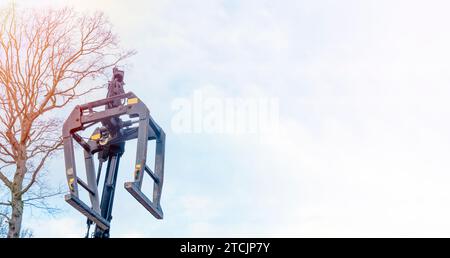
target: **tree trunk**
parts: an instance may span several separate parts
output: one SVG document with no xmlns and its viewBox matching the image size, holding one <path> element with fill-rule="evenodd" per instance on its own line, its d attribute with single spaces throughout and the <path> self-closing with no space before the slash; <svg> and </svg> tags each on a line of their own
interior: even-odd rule
<svg viewBox="0 0 450 258">
<path fill-rule="evenodd" d="M 21 159 L 16 163 L 16 172 L 14 176 L 13 184 L 11 188 L 11 215 L 9 221 L 9 225 L 8 238 L 19 238 L 21 230 L 23 213 L 23 206 L 24 208 L 22 197 L 22 192 L 21 194 L 23 181 L 26 171 L 26 157 L 20 155 Z M 25 153 L 22 150 L 20 153 L 21 154 Z"/>
<path fill-rule="evenodd" d="M 9 225 L 8 238 L 19 238 L 20 236 L 23 212 L 23 203 L 22 198 L 20 194 L 13 194 L 13 196 L 11 204 L 12 209 L 11 212 L 11 216 L 9 220 Z"/>
</svg>

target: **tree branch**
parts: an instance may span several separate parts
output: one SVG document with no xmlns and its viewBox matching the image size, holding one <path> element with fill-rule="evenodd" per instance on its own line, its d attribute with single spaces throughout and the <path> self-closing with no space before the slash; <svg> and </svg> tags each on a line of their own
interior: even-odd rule
<svg viewBox="0 0 450 258">
<path fill-rule="evenodd" d="M 13 187 L 12 186 L 12 183 L 0 170 L 0 180 L 9 188 Z"/>
</svg>

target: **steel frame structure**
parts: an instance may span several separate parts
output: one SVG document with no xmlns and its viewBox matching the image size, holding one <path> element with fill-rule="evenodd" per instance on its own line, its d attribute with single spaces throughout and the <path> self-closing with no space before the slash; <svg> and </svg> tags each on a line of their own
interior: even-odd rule
<svg viewBox="0 0 450 258">
<path fill-rule="evenodd" d="M 163 213 L 160 203 L 164 174 L 165 134 L 162 128 L 153 120 L 147 107 L 134 93 L 128 92 L 75 107 L 63 125 L 63 143 L 67 181 L 70 192 L 65 196 L 65 200 L 88 218 L 88 229 L 91 223 L 96 223 L 94 237 L 101 238 L 109 238 L 111 217 L 120 158 L 125 150 L 125 143 L 130 140 L 137 139 L 137 146 L 133 180 L 124 184 L 125 189 L 157 219 L 163 219 Z M 75 141 L 81 146 L 84 152 L 84 160 L 86 171 L 86 183 L 80 178 L 76 169 L 74 146 Z M 150 140 L 156 140 L 156 146 L 154 164 L 154 172 L 147 164 L 147 145 Z M 153 195 L 150 199 L 141 191 L 144 174 L 148 174 L 153 180 Z M 104 162 L 108 162 L 101 197 L 99 193 L 99 182 Z M 99 123 L 103 125 L 96 128 L 87 141 L 79 133 Z M 89 194 L 90 205 L 80 199 L 79 190 L 81 185 Z M 96 172 L 94 164 L 94 154 L 98 155 L 98 167 Z M 121 120 L 128 116 L 128 120 Z"/>
</svg>

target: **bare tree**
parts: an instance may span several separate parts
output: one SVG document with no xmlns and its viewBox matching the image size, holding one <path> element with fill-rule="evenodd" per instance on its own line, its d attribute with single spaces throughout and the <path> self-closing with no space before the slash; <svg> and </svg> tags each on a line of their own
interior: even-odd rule
<svg viewBox="0 0 450 258">
<path fill-rule="evenodd" d="M 3 189 L 7 192 L 6 198 L 0 199 L 0 208 L 6 207 L 9 212 L 0 215 L 8 224 L 8 237 L 20 237 L 24 204 L 51 196 L 50 192 L 29 191 L 34 188 L 40 188 L 39 178 L 48 161 L 62 146 L 60 131 L 61 121 L 55 113 L 77 98 L 103 86 L 87 87 L 83 82 L 87 79 L 94 79 L 116 64 L 134 53 L 130 51 L 124 51 L 119 48 L 117 37 L 112 33 L 110 24 L 102 13 L 88 14 L 80 14 L 69 8 L 57 9 L 25 9 L 17 12 L 13 6 L 4 9 L 0 17 L 0 180 L 4 185 Z M 33 192 L 30 196 L 26 195 Z"/>
</svg>

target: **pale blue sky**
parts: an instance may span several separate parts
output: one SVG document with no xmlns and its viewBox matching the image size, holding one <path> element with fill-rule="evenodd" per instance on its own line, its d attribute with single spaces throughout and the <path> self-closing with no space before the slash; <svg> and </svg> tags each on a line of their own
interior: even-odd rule
<svg viewBox="0 0 450 258">
<path fill-rule="evenodd" d="M 126 68 L 126 88 L 136 93 L 149 107 L 154 117 L 167 132 L 166 173 L 162 204 L 165 214 L 164 221 L 155 221 L 121 186 L 132 173 L 133 149 L 124 156 L 120 175 L 112 225 L 112 236 L 204 237 L 209 236 L 450 236 L 449 156 L 450 152 L 449 124 L 445 119 L 450 107 L 447 100 L 450 92 L 450 38 L 447 27 L 450 22 L 448 1 L 352 1 L 348 0 L 338 1 L 226 1 L 55 1 L 43 0 L 38 4 L 70 5 L 80 10 L 102 10 L 108 15 L 124 47 L 136 49 L 138 54 L 130 59 Z M 190 97 L 195 90 L 201 90 L 213 96 L 228 97 L 277 97 L 280 104 L 280 131 L 261 142 L 256 135 L 174 134 L 171 129 L 171 120 L 175 113 L 170 106 L 176 97 Z M 52 201 L 66 211 L 54 218 L 42 216 L 28 217 L 26 223 L 38 237 L 53 236 L 83 236 L 85 219 L 63 202 L 63 198 Z M 50 165 L 49 172 L 53 183 L 64 183 L 63 165 L 60 159 Z M 37 1 L 17 0 L 18 5 L 37 5 Z"/>
</svg>

